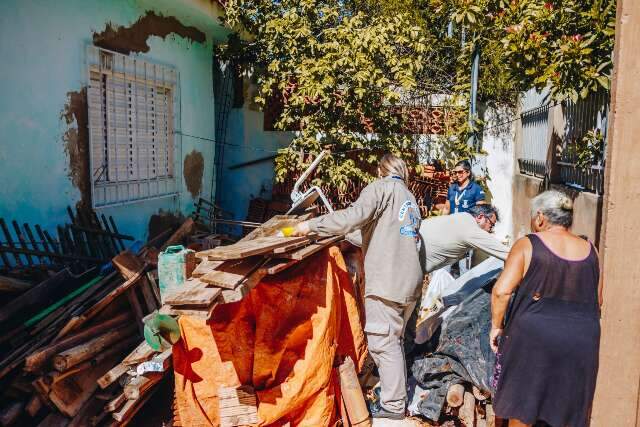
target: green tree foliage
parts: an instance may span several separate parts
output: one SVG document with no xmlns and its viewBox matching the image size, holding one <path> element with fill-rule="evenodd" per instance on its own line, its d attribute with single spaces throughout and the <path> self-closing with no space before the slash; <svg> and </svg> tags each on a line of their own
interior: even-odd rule
<svg viewBox="0 0 640 427">
<path fill-rule="evenodd" d="M 414 137 L 400 133 L 401 125 L 398 114 L 393 112 L 393 105 L 405 105 L 437 95 L 445 99 L 446 115 L 443 134 L 438 138 L 439 151 L 448 161 L 474 157 L 476 147 L 467 146 L 467 136 L 482 129 L 480 119 L 468 121 L 471 57 L 476 48 L 481 52 L 480 78 L 478 95 L 480 102 L 514 106 L 519 93 L 530 88 L 549 88 L 553 99 L 579 99 L 609 87 L 615 18 L 615 0 L 437 0 L 229 0 L 226 7 L 228 23 L 250 34 L 247 41 L 231 38 L 226 54 L 240 60 L 257 78 L 260 96 L 255 100 L 263 106 L 275 99 L 283 102 L 283 112 L 276 125 L 281 129 L 298 129 L 294 142 L 277 157 L 277 177 L 282 178 L 290 172 L 304 168 L 311 159 L 299 153 L 316 153 L 327 147 L 332 154 L 323 162 L 317 181 L 343 187 L 351 179 L 369 181 L 374 173 L 373 167 L 380 153 L 390 150 L 415 164 Z"/>
<path fill-rule="evenodd" d="M 379 153 L 389 151 L 410 159 L 413 154 L 410 137 L 399 134 L 400 120 L 391 108 L 417 87 L 417 76 L 423 69 L 429 41 L 420 27 L 414 24 L 407 13 L 397 13 L 378 16 L 334 0 L 284 0 L 276 2 L 233 0 L 227 4 L 228 18 L 242 23 L 254 39 L 241 47 L 252 52 L 254 70 L 257 74 L 260 92 L 257 102 L 263 104 L 275 99 L 282 100 L 283 110 L 276 125 L 280 129 L 297 129 L 296 136 L 290 146 L 277 157 L 277 177 L 282 179 L 289 171 L 298 170 L 311 159 L 299 155 L 300 151 L 315 153 L 328 148 L 331 153 L 317 174 L 319 180 L 344 188 L 350 179 L 370 180 Z"/>
</svg>

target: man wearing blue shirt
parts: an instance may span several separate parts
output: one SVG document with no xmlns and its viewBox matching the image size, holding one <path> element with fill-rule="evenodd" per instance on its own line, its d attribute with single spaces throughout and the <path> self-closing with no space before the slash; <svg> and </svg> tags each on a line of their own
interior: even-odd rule
<svg viewBox="0 0 640 427">
<path fill-rule="evenodd" d="M 455 182 L 449 187 L 446 204 L 444 209 L 443 214 L 450 214 L 463 212 L 467 212 L 477 204 L 485 204 L 485 193 L 481 186 L 474 181 L 471 172 L 471 165 L 466 159 L 457 163 L 453 171 Z"/>
</svg>

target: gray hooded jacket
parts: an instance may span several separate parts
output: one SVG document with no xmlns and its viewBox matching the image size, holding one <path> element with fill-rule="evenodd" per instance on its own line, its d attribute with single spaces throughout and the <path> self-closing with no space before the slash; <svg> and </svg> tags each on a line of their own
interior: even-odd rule
<svg viewBox="0 0 640 427">
<path fill-rule="evenodd" d="M 421 217 L 415 198 L 401 179 L 394 177 L 386 177 L 377 180 L 365 187 L 357 201 L 347 208 L 310 220 L 309 225 L 312 231 L 322 234 L 347 234 L 356 230 L 361 230 L 363 252 L 365 256 L 365 296 L 374 296 L 402 304 L 416 300 L 420 294 L 424 275 L 420 260 L 424 248 L 419 232 Z"/>
</svg>

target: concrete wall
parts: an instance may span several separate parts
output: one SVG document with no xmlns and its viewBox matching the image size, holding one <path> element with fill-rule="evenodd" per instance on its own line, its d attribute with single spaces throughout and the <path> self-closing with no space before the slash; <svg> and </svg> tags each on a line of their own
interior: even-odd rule
<svg viewBox="0 0 640 427">
<path fill-rule="evenodd" d="M 558 106 L 552 106 L 548 112 L 548 126 L 546 138 L 548 143 L 547 158 L 551 159 L 550 188 L 565 192 L 571 196 L 574 202 L 574 223 L 571 230 L 577 234 L 586 236 L 597 245 L 599 244 L 602 218 L 602 196 L 588 192 L 579 191 L 572 187 L 561 184 L 557 167 L 554 161 L 555 157 L 555 145 L 565 132 L 565 119 L 562 108 Z M 523 141 L 521 121 L 517 121 L 515 128 L 512 195 L 513 229 L 514 240 L 530 232 L 530 200 L 545 189 L 545 184 L 541 178 L 520 173 L 517 158 L 523 156 Z M 542 98 L 532 90 L 525 95 L 522 104 L 529 108 L 534 108 L 540 105 Z"/>
<path fill-rule="evenodd" d="M 87 187 L 82 178 L 82 162 L 86 162 L 86 152 L 82 153 L 82 123 L 77 123 L 81 113 L 83 91 L 87 84 L 85 57 L 86 46 L 92 42 L 95 33 L 106 35 L 105 29 L 112 29 L 123 44 L 131 46 L 131 53 L 150 61 L 175 67 L 179 74 L 181 122 L 176 123 L 176 129 L 188 134 L 212 139 L 214 134 L 214 110 L 212 80 L 212 44 L 224 37 L 225 30 L 212 18 L 213 2 L 201 0 L 180 1 L 88 0 L 63 0 L 53 3 L 42 0 L 3 0 L 0 5 L 0 144 L 0 217 L 41 224 L 47 228 L 66 222 L 65 206 L 74 206 L 86 196 Z M 187 189 L 184 176 L 190 174 L 201 181 L 199 191 L 208 194 L 213 171 L 214 144 L 198 139 L 176 136 L 175 142 L 181 147 L 182 158 L 177 159 L 176 170 L 183 172 L 179 178 L 180 193 L 178 198 L 141 202 L 117 208 L 106 208 L 100 211 L 114 216 L 122 232 L 145 239 L 150 216 L 161 210 L 188 213 L 194 197 Z M 192 152 L 200 152 L 205 160 L 200 170 L 183 170 L 184 159 Z M 152 8 L 159 17 L 152 26 L 147 19 Z M 120 25 L 129 31 L 118 32 Z"/>
</svg>

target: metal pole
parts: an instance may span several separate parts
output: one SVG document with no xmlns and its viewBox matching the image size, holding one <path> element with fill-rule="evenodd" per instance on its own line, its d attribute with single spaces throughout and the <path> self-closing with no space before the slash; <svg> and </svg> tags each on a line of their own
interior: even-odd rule
<svg viewBox="0 0 640 427">
<path fill-rule="evenodd" d="M 472 62 L 471 73 L 471 86 L 470 101 L 469 122 L 469 126 L 472 127 L 475 125 L 475 120 L 477 116 L 477 94 L 479 75 L 479 65 L 480 51 L 477 45 L 474 50 Z M 472 146 L 476 144 L 476 135 L 475 130 L 470 136 L 468 140 L 468 145 Z"/>
</svg>

